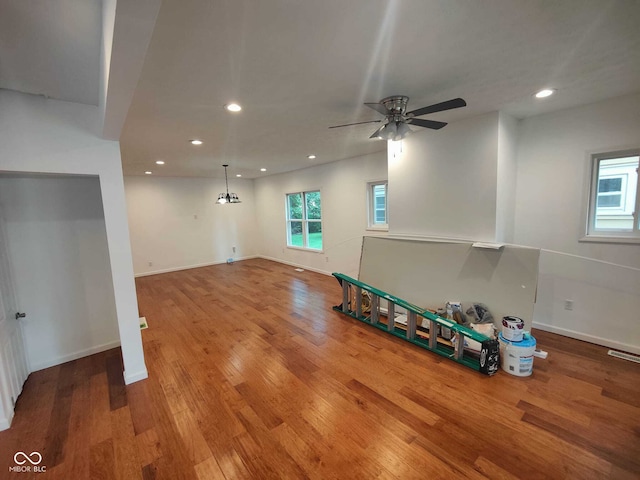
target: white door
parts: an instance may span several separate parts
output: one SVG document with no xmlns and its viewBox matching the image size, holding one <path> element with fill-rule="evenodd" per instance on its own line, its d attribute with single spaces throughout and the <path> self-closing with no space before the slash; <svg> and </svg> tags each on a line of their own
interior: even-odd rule
<svg viewBox="0 0 640 480">
<path fill-rule="evenodd" d="M 22 390 L 23 385 L 29 373 L 28 370 L 21 325 L 16 317 L 17 312 L 6 239 L 4 221 L 0 213 L 0 431 L 9 428 L 14 412 L 15 402 Z"/>
</svg>

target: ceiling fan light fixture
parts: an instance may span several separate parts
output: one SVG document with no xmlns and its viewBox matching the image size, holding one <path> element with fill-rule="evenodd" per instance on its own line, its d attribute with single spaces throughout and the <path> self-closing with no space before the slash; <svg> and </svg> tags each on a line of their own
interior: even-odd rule
<svg viewBox="0 0 640 480">
<path fill-rule="evenodd" d="M 223 165 L 225 171 L 225 175 L 226 193 L 220 193 L 215 203 L 217 204 L 236 203 L 241 203 L 240 199 L 236 193 L 229 193 L 228 183 L 227 170 L 228 164 Z"/>
<path fill-rule="evenodd" d="M 379 137 L 385 140 L 393 140 L 397 134 L 398 128 L 395 121 L 390 121 L 384 126 L 380 132 Z"/>
<path fill-rule="evenodd" d="M 408 123 L 402 122 L 398 122 L 397 125 L 397 134 L 394 140 L 399 140 L 403 139 L 408 135 L 412 133 L 412 131 L 407 124 Z"/>
</svg>

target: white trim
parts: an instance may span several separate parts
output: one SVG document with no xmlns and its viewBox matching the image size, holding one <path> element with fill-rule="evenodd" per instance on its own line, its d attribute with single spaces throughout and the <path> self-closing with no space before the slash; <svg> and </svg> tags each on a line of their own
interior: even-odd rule
<svg viewBox="0 0 640 480">
<path fill-rule="evenodd" d="M 562 335 L 568 337 L 607 347 L 614 348 L 618 350 L 635 354 L 640 354 L 640 346 L 632 345 L 603 338 L 592 335 L 582 333 L 567 329 L 541 323 L 537 322 L 533 322 L 532 327 L 545 331 Z"/>
<path fill-rule="evenodd" d="M 322 270 L 307 266 L 308 265 L 299 264 L 292 262 L 290 262 L 276 258 L 262 255 L 258 255 L 257 258 L 265 259 L 268 260 L 287 265 L 300 268 L 311 271 L 328 276 L 332 276 L 332 273 L 327 271 Z"/>
<path fill-rule="evenodd" d="M 640 243 L 640 237 L 624 237 L 612 235 L 613 236 L 605 236 L 601 234 L 594 234 L 590 235 L 586 235 L 579 239 L 579 242 L 606 243 L 629 244 L 636 244 Z M 616 235 L 620 232 L 615 232 Z"/>
<path fill-rule="evenodd" d="M 468 239 L 462 238 L 445 237 L 437 236 L 427 236 L 418 234 L 402 233 L 390 233 L 386 236 L 389 238 L 396 239 L 402 239 L 420 241 L 436 242 L 451 243 L 473 243 L 479 241 L 477 240 Z"/>
<path fill-rule="evenodd" d="M 216 265 L 227 263 L 225 259 L 224 261 L 208 262 L 203 263 L 177 267 L 173 267 L 165 269 L 151 271 L 149 272 L 137 273 L 133 276 L 137 277 L 141 277 L 154 275 L 173 272 Z M 241 257 L 233 260 L 235 262 L 256 258 L 260 257 L 255 255 L 251 255 L 249 256 Z"/>
<path fill-rule="evenodd" d="M 300 251 L 323 254 L 325 250 L 319 250 L 305 247 L 293 246 L 287 245 L 286 248 Z"/>
<path fill-rule="evenodd" d="M 65 355 L 53 358 L 46 361 L 30 365 L 31 372 L 42 370 L 54 366 L 101 352 L 121 346 L 119 339 L 118 340 L 78 351 Z"/>
<path fill-rule="evenodd" d="M 124 372 L 124 381 L 126 385 L 128 385 L 145 379 L 148 378 L 148 373 L 146 369 L 146 368 L 142 370 L 130 375 L 125 371 Z"/>
<path fill-rule="evenodd" d="M 640 271 L 640 268 L 615 263 L 602 260 L 569 253 L 556 251 L 547 249 L 540 249 L 541 252 L 548 253 L 570 257 L 588 261 L 595 262 L 601 264 L 622 268 L 634 271 Z"/>
</svg>

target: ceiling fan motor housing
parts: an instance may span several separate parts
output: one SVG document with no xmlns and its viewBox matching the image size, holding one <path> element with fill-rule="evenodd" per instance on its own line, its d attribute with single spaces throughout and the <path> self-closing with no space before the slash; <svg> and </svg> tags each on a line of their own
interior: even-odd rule
<svg viewBox="0 0 640 480">
<path fill-rule="evenodd" d="M 385 98 L 380 101 L 381 104 L 385 106 L 390 115 L 403 115 L 406 111 L 407 104 L 410 98 L 406 96 L 391 96 Z"/>
</svg>

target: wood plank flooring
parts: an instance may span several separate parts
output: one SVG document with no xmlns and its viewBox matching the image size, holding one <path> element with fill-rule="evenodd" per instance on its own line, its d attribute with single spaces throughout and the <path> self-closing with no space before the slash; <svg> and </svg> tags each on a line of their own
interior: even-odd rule
<svg viewBox="0 0 640 480">
<path fill-rule="evenodd" d="M 607 356 L 605 348 L 543 332 L 534 332 L 540 346 L 549 352 L 548 360 L 536 359 L 532 377 L 518 378 L 502 372 L 490 378 L 330 310 L 341 301 L 341 291 L 335 279 L 264 260 L 246 261 L 136 279 L 141 314 L 148 319 L 149 329 L 142 332 L 150 379 L 124 387 L 119 348 L 30 374 L 18 403 L 12 429 L 0 433 L 0 478 L 121 479 L 366 479 L 511 478 L 540 479 L 640 478 L 640 365 Z M 16 451 L 41 452 L 47 473 L 7 473 Z"/>
</svg>

